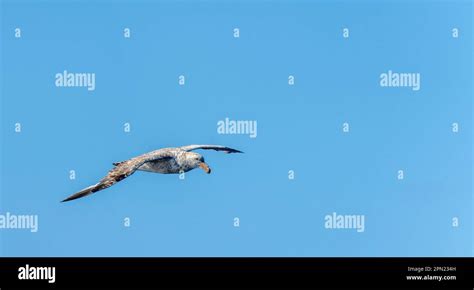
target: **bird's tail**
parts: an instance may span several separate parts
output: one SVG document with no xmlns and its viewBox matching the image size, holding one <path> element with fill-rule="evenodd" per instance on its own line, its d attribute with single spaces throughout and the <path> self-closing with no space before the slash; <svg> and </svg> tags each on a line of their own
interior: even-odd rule
<svg viewBox="0 0 474 290">
<path fill-rule="evenodd" d="M 99 184 L 95 184 L 95 185 L 90 186 L 78 192 L 63 200 L 60 202 L 65 202 L 80 198 L 91 194 L 95 192 L 94 190 L 97 186 Z"/>
</svg>

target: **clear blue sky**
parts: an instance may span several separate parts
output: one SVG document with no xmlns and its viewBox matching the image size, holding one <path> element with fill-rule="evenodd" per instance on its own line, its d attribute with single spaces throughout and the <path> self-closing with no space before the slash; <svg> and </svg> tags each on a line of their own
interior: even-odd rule
<svg viewBox="0 0 474 290">
<path fill-rule="evenodd" d="M 0 229 L 0 254 L 4 256 L 473 256 L 472 143 L 472 64 L 472 1 L 185 1 L 1 1 L 1 14 L 1 214 L 38 214 L 39 232 Z M 110 188 L 89 197 L 63 204 L 58 201 L 102 178 L 114 163 L 158 148 L 199 143 L 221 144 L 245 151 L 241 155 L 201 150 L 214 172 L 208 176 L 201 170 L 190 171 L 183 182 L 178 176 L 139 172 Z M 421 89 L 379 87 L 379 75 L 388 71 L 421 73 Z M 242 135 L 218 135 L 216 123 L 226 118 L 258 121 L 257 139 Z M 55 87 L 55 74 L 63 71 L 96 73 L 96 89 Z M 331 213 L 365 216 L 365 232 L 348 229 L 331 230 L 324 228 L 324 217 Z M 178 86 L 178 75 L 186 75 L 186 86 Z M 123 38 L 123 28 L 131 28 L 131 39 Z M 131 133 L 123 133 L 123 123 L 131 122 Z M 22 133 L 14 133 L 14 123 L 22 123 Z M 350 133 L 342 133 L 343 122 L 350 123 Z M 452 122 L 459 122 L 459 133 L 451 132 Z M 295 86 L 288 86 L 288 75 L 295 75 Z M 76 170 L 77 180 L 69 180 L 69 170 Z M 349 28 L 350 37 L 344 40 L 341 29 Z M 233 227 L 233 217 L 240 217 L 240 228 Z M 459 38 L 452 38 L 452 28 L 459 28 Z M 295 180 L 288 180 L 288 170 L 295 170 Z M 240 39 L 232 36 L 235 27 L 240 28 Z M 396 178 L 399 169 L 404 170 L 404 181 Z M 452 227 L 453 216 L 459 219 L 459 227 Z M 125 217 L 132 219 L 128 229 L 123 224 Z M 21 38 L 15 38 L 16 27 L 21 28 Z"/>
</svg>

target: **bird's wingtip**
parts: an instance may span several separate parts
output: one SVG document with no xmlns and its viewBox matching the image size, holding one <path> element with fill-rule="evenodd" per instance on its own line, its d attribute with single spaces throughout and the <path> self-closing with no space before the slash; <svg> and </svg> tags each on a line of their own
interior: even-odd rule
<svg viewBox="0 0 474 290">
<path fill-rule="evenodd" d="M 245 152 L 235 149 L 233 149 L 227 152 L 228 153 L 243 153 Z"/>
</svg>

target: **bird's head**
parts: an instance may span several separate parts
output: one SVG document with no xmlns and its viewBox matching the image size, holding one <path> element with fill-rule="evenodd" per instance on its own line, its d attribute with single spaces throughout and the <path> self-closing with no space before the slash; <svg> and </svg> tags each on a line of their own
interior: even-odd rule
<svg viewBox="0 0 474 290">
<path fill-rule="evenodd" d="M 210 175 L 211 171 L 210 167 L 206 164 L 203 156 L 197 153 L 193 152 L 187 152 L 186 157 L 187 160 L 193 168 L 195 168 L 199 167 L 204 170 L 208 175 L 209 173 Z"/>
</svg>

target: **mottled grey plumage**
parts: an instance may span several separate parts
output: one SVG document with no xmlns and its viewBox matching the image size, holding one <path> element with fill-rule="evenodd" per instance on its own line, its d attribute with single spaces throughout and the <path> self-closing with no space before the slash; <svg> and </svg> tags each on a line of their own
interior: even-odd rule
<svg viewBox="0 0 474 290">
<path fill-rule="evenodd" d="M 114 163 L 114 168 L 110 170 L 108 174 L 96 184 L 88 187 L 63 200 L 62 202 L 68 201 L 83 197 L 107 188 L 131 175 L 138 170 L 166 174 L 175 174 L 189 171 L 198 167 L 200 167 L 209 174 L 211 170 L 205 162 L 203 157 L 199 154 L 191 151 L 198 149 L 210 149 L 227 153 L 243 153 L 241 151 L 227 147 L 218 145 L 190 145 L 180 147 L 159 149 L 130 159 L 125 161 Z"/>
</svg>

